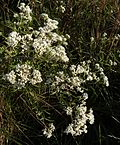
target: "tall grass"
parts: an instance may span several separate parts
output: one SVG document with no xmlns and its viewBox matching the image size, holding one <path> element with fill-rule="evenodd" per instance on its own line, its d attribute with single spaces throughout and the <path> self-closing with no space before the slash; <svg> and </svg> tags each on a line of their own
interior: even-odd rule
<svg viewBox="0 0 120 145">
<path fill-rule="evenodd" d="M 0 3 L 0 67 L 1 65 L 0 72 L 0 145 L 10 145 L 14 144 L 19 145 L 95 145 L 116 145 L 120 143 L 120 130 L 119 132 L 120 124 L 120 90 L 119 92 L 120 84 L 120 15 L 119 2 L 116 0 L 66 0 L 62 1 L 38 0 L 24 1 L 10 0 L 1 0 Z M 20 12 L 18 7 L 21 2 L 24 2 L 29 5 L 32 10 L 32 16 L 33 20 L 29 23 L 29 26 L 36 30 L 43 25 L 44 18 L 40 13 L 46 13 L 50 18 L 59 22 L 58 29 L 53 31 L 60 36 L 68 34 L 71 36 L 67 41 L 68 45 L 64 46 L 63 42 L 57 41 L 53 46 L 61 45 L 65 47 L 66 54 L 69 59 L 69 62 L 60 61 L 59 57 L 54 58 L 50 51 L 46 56 L 46 54 L 39 59 L 34 53 L 32 47 L 23 57 L 19 49 L 21 49 L 20 43 L 13 48 L 8 45 L 9 34 L 14 31 L 16 31 L 22 36 L 33 31 L 28 30 L 28 26 L 20 24 L 17 28 L 14 23 L 15 19 L 13 15 Z M 82 84 L 85 92 L 89 93 L 86 102 L 88 112 L 92 107 L 95 120 L 93 125 L 86 124 L 88 127 L 88 132 L 78 136 L 63 133 L 70 122 L 75 120 L 76 108 L 77 105 L 82 104 L 82 98 L 79 100 L 83 93 L 76 90 L 76 85 L 73 89 L 69 88 L 72 82 L 68 82 L 67 78 L 71 79 L 74 75 L 70 69 L 72 65 L 75 65 L 77 70 L 78 65 L 84 66 L 82 62 L 86 62 L 86 66 L 90 68 L 90 72 L 96 74 L 99 78 L 100 72 L 94 67 L 98 63 L 103 70 L 105 76 L 107 76 L 109 81 L 109 87 L 105 86 L 103 79 L 98 82 L 89 80 Z M 35 68 L 41 72 L 43 81 L 40 83 L 34 85 L 27 83 L 25 87 L 19 89 L 13 85 L 7 80 L 3 79 L 5 75 L 10 73 L 11 70 L 15 70 L 17 63 L 31 65 L 32 67 L 31 73 Z M 48 127 L 50 123 L 54 123 L 55 129 L 51 138 L 47 138 L 43 134 L 43 130 Z M 73 115 L 66 115 L 66 107 L 71 107 L 73 111 Z M 55 78 L 63 79 L 59 72 L 63 72 L 64 82 L 63 80 L 57 84 Z M 79 78 L 85 78 L 82 80 L 86 80 L 87 75 L 79 76 Z M 63 84 L 64 89 L 61 88 Z"/>
</svg>

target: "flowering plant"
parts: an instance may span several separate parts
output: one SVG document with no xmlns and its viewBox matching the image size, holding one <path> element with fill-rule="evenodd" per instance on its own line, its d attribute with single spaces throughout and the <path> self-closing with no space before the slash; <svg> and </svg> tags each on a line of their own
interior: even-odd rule
<svg viewBox="0 0 120 145">
<path fill-rule="evenodd" d="M 58 21 L 53 19 L 49 18 L 48 14 L 44 13 L 40 14 L 41 22 L 35 25 L 34 26 L 35 21 L 34 16 L 30 7 L 24 3 L 21 3 L 19 7 L 20 12 L 14 14 L 14 21 L 12 25 L 12 30 L 5 39 L 6 40 L 4 45 L 2 48 L 2 62 L 7 62 L 7 66 L 6 64 L 1 71 L 1 79 L 5 94 L 4 97 L 6 97 L 9 92 L 10 96 L 11 104 L 19 99 L 27 106 L 28 112 L 34 118 L 38 121 L 40 126 L 40 130 L 39 134 L 44 135 L 48 138 L 54 136 L 58 129 L 62 127 L 62 133 L 67 135 L 70 134 L 74 137 L 83 135 L 89 131 L 89 124 L 94 124 L 95 120 L 94 111 L 90 105 L 88 107 L 88 102 L 90 95 L 90 85 L 97 86 L 109 87 L 109 80 L 104 70 L 99 63 L 93 62 L 91 58 L 83 61 L 78 60 L 76 64 L 71 58 L 68 52 L 69 49 L 68 40 L 71 40 L 70 36 L 59 31 L 59 25 Z M 64 118 L 64 126 L 60 125 L 59 119 L 56 117 L 56 113 Z M 101 43 L 104 45 L 107 41 L 107 36 L 108 35 L 104 34 L 101 39 Z M 94 37 L 90 38 L 92 48 L 96 43 Z M 61 12 L 64 13 L 65 12 L 65 8 L 61 7 Z M 9 112 L 13 109 L 8 107 Z M 116 39 L 119 39 L 119 35 L 117 35 Z M 5 89 L 7 90 L 5 93 Z"/>
</svg>

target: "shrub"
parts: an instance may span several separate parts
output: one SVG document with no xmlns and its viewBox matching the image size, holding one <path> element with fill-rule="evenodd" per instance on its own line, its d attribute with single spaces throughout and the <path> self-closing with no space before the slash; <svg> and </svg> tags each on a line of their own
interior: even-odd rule
<svg viewBox="0 0 120 145">
<path fill-rule="evenodd" d="M 113 98 L 111 94 L 111 83 L 110 72 L 115 71 L 119 73 L 118 66 L 119 51 L 115 49 L 118 47 L 120 37 L 118 28 L 114 32 L 110 33 L 112 27 L 108 30 L 104 28 L 108 27 L 112 21 L 112 8 L 114 12 L 117 10 L 110 7 L 110 3 L 101 3 L 88 1 L 81 2 L 81 1 L 69 3 L 70 2 L 55 2 L 54 5 L 52 2 L 40 3 L 42 6 L 43 13 L 37 16 L 38 11 L 35 12 L 35 8 L 39 10 L 37 2 L 33 2 L 32 7 L 34 11 L 29 6 L 22 2 L 18 7 L 20 13 L 14 13 L 12 20 L 9 21 L 9 31 L 11 32 L 1 36 L 4 40 L 1 45 L 0 51 L 1 59 L 1 78 L 0 76 L 1 86 L 2 110 L 4 110 L 4 114 L 0 115 L 2 119 L 1 130 L 2 137 L 6 144 L 13 144 L 11 143 L 22 144 L 41 144 L 98 144 L 104 143 L 104 136 L 111 137 L 113 135 L 104 135 L 105 131 L 104 123 L 101 118 L 106 114 L 116 118 L 111 114 Z M 94 138 L 89 143 L 89 135 Z M 70 142 L 65 141 L 70 135 Z M 66 15 L 69 15 L 69 19 L 66 21 Z M 88 141 L 84 142 L 86 137 Z M 95 134 L 95 138 L 91 136 Z M 56 21 L 54 17 L 58 18 Z M 87 8 L 84 10 L 84 6 Z M 88 124 L 94 124 L 91 126 Z M 51 7 L 53 5 L 53 10 Z"/>
</svg>

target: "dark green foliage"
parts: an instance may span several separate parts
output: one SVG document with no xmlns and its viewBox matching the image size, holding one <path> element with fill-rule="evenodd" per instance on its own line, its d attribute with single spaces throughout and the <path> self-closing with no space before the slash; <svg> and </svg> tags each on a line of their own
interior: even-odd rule
<svg viewBox="0 0 120 145">
<path fill-rule="evenodd" d="M 76 64 L 80 61 L 86 60 L 90 59 L 93 64 L 98 63 L 104 68 L 105 72 L 108 77 L 110 85 L 107 89 L 100 85 L 92 84 L 88 86 L 89 94 L 89 98 L 87 103 L 88 107 L 92 107 L 94 111 L 95 119 L 94 125 L 90 126 L 88 133 L 79 137 L 73 137 L 69 135 L 62 133 L 65 128 L 66 124 L 66 118 L 69 119 L 62 110 L 60 105 L 56 104 L 57 100 L 56 97 L 53 101 L 50 97 L 50 93 L 48 88 L 46 88 L 46 95 L 45 92 L 38 92 L 34 88 L 26 90 L 22 90 L 22 92 L 14 92 L 10 86 L 6 82 L 6 86 L 0 79 L 0 99 L 3 98 L 5 103 L 1 105 L 3 105 L 2 111 L 4 112 L 3 114 L 4 128 L 2 132 L 0 128 L 0 130 L 5 136 L 5 144 L 8 145 L 115 145 L 120 144 L 120 61 L 120 57 L 118 51 L 120 52 L 120 37 L 118 42 L 113 40 L 112 37 L 120 33 L 120 13 L 119 6 L 114 0 L 106 1 L 105 5 L 102 1 L 88 0 L 65 0 L 66 8 L 65 13 L 57 13 L 56 8 L 60 3 L 60 1 L 52 0 L 33 0 L 29 1 L 19 0 L 0 0 L 0 31 L 5 36 L 0 36 L 0 47 L 4 46 L 4 37 L 12 30 L 11 27 L 10 21 L 12 21 L 13 13 L 19 11 L 17 8 L 18 3 L 22 2 L 29 3 L 35 15 L 34 22 L 35 26 L 40 24 L 41 17 L 40 16 L 41 13 L 47 13 L 50 17 L 59 20 L 59 30 L 65 34 L 68 33 L 71 37 L 67 48 L 67 52 L 70 59 L 70 64 Z M 42 119 L 49 116 L 49 111 L 51 108 L 52 118 L 55 119 L 58 124 L 56 129 L 55 134 L 52 138 L 48 139 L 43 136 L 42 131 L 44 125 L 42 123 Z M 9 62 L 10 61 L 4 62 L 3 57 L 2 51 L 0 49 L 0 63 L 5 63 L 0 65 L 0 76 L 3 72 L 3 68 L 6 68 L 6 73 Z M 117 61 L 118 65 L 112 67 L 108 64 L 110 59 Z M 42 113 L 43 118 L 39 118 L 35 113 L 37 107 Z M 107 36 L 108 39 L 103 42 L 102 40 L 102 36 L 105 31 L 108 35 Z M 90 40 L 91 36 L 95 38 L 95 41 L 92 45 Z M 48 68 L 47 64 L 46 67 L 42 70 L 43 72 Z M 49 101 L 44 97 L 49 97 Z M 36 95 L 42 94 L 43 93 L 40 97 Z M 41 62 L 41 66 L 45 64 Z M 46 108 L 46 112 L 45 112 L 43 108 Z M 36 103 L 36 98 L 38 99 Z M 51 65 L 49 62 L 49 66 Z M 9 95 L 9 91 L 11 92 Z"/>
</svg>

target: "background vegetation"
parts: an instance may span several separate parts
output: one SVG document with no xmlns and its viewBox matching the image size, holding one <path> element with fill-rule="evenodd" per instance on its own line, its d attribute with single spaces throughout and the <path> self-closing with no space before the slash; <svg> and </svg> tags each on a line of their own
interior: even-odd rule
<svg viewBox="0 0 120 145">
<path fill-rule="evenodd" d="M 120 36 L 120 5 L 119 1 L 115 0 L 64 0 L 63 2 L 55 0 L 33 0 L 29 1 L 25 0 L 1 0 L 0 3 L 0 65 L 0 127 L 0 145 L 6 144 L 11 145 L 15 144 L 18 145 L 104 145 L 115 145 L 120 144 L 120 82 L 120 37 L 118 37 L 118 33 Z M 47 13 L 51 19 L 56 19 L 59 23 L 58 31 L 64 34 L 69 34 L 70 38 L 66 49 L 68 55 L 70 59 L 70 64 L 77 64 L 82 61 L 90 59 L 93 64 L 98 63 L 101 65 L 109 79 L 109 88 L 99 85 L 92 84 L 88 86 L 89 92 L 89 98 L 87 103 L 88 107 L 92 107 L 94 111 L 95 123 L 91 126 L 89 126 L 88 133 L 78 137 L 73 137 L 70 135 L 66 135 L 62 133 L 65 125 L 66 116 L 64 112 L 61 112 L 61 106 L 58 104 L 56 105 L 57 100 L 53 100 L 51 99 L 47 100 L 45 96 L 49 96 L 49 90 L 46 89 L 46 95 L 45 92 L 36 92 L 35 88 L 28 88 L 27 91 L 23 89 L 18 91 L 13 90 L 5 84 L 1 78 L 2 77 L 3 69 L 8 67 L 8 61 L 4 60 L 3 53 L 2 49 L 5 44 L 5 39 L 12 30 L 13 15 L 15 12 L 19 12 L 18 6 L 20 2 L 24 2 L 27 4 L 29 4 L 34 14 L 34 27 L 38 26 L 41 21 L 40 13 Z M 36 116 L 35 111 L 37 108 L 45 115 L 47 115 L 47 110 L 51 109 L 52 118 L 55 118 L 57 126 L 54 136 L 52 138 L 48 139 L 42 135 L 42 120 Z M 65 9 L 64 13 L 60 10 L 60 5 L 64 5 Z M 46 108 L 46 113 L 44 109 L 43 111 L 42 108 Z M 90 40 L 94 37 L 94 41 Z M 114 65 L 115 62 L 118 65 Z M 45 86 L 43 86 L 43 87 L 45 91 Z M 53 110 L 55 112 L 52 114 Z"/>
</svg>

